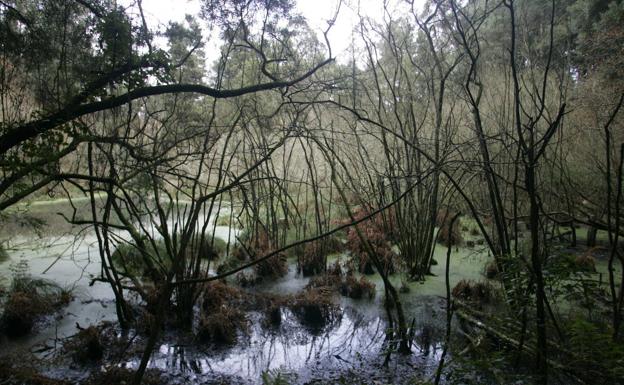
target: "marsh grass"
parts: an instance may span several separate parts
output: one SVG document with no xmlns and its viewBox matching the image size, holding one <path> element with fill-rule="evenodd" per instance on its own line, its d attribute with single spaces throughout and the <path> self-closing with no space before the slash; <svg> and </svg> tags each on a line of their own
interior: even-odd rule
<svg viewBox="0 0 624 385">
<path fill-rule="evenodd" d="M 63 288 L 57 284 L 51 281 L 20 274 L 14 277 L 13 281 L 6 295 L 7 299 L 5 303 L 0 322 L 5 333 L 10 336 L 21 336 L 29 333 L 38 319 L 55 311 L 68 304 L 73 298 L 71 290 Z"/>
</svg>

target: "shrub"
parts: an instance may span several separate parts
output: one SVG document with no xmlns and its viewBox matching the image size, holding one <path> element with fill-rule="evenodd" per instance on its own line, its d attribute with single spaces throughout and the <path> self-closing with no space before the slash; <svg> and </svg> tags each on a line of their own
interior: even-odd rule
<svg viewBox="0 0 624 385">
<path fill-rule="evenodd" d="M 258 230 L 250 236 L 246 232 L 238 238 L 241 242 L 246 241 L 248 244 L 247 248 L 252 258 L 260 258 L 276 249 L 268 233 L 264 230 Z M 257 277 L 265 277 L 272 278 L 281 277 L 287 274 L 288 268 L 285 254 L 280 253 L 254 265 L 254 270 Z M 238 258 L 242 260 L 247 259 L 246 254 L 240 244 L 234 254 Z"/>
</svg>

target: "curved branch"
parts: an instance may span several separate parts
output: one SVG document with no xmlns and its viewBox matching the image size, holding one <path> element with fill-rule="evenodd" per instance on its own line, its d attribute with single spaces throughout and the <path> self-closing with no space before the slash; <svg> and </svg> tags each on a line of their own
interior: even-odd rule
<svg viewBox="0 0 624 385">
<path fill-rule="evenodd" d="M 311 76 L 321 68 L 334 60 L 330 58 L 320 63 L 304 74 L 294 80 L 263 83 L 236 89 L 221 90 L 198 84 L 176 84 L 152 86 L 139 88 L 105 100 L 86 104 L 70 106 L 47 117 L 12 128 L 0 136 L 0 155 L 4 154 L 11 149 L 30 139 L 34 138 L 48 131 L 85 115 L 118 107 L 137 99 L 151 96 L 181 93 L 195 93 L 209 96 L 215 98 L 230 98 L 267 90 L 289 87 L 306 79 Z"/>
</svg>

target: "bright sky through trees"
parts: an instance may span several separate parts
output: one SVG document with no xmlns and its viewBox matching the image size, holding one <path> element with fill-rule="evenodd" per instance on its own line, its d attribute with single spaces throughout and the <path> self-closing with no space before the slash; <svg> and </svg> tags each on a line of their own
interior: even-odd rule
<svg viewBox="0 0 624 385">
<path fill-rule="evenodd" d="M 352 32 L 359 20 L 359 15 L 381 21 L 384 16 L 384 2 L 380 0 L 343 0 L 338 17 L 331 30 L 328 37 L 332 48 L 332 54 L 340 62 L 347 62 L 350 55 L 350 45 L 354 39 L 352 39 Z M 200 0 L 183 0 L 179 1 L 161 0 L 143 0 L 142 4 L 149 27 L 155 30 L 160 26 L 164 26 L 170 21 L 183 21 L 186 14 L 196 15 L 200 12 L 201 4 Z M 322 42 L 322 31 L 326 29 L 328 20 L 332 18 L 339 4 L 339 0 L 297 0 L 297 9 L 308 21 L 309 25 L 317 32 Z M 218 50 L 218 39 L 207 39 L 207 46 L 208 60 L 214 59 Z M 403 8 L 410 7 L 405 2 L 394 0 L 388 2 L 387 6 L 390 13 L 398 7 Z M 415 6 L 419 6 L 425 0 L 415 0 Z M 204 32 L 207 37 L 211 37 L 207 25 Z M 131 4 L 134 0 L 122 0 L 126 4 Z"/>
</svg>

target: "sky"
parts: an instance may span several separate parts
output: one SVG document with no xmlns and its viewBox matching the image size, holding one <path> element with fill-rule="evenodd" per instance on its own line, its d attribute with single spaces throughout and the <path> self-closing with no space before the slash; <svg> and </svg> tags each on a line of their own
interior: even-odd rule
<svg viewBox="0 0 624 385">
<path fill-rule="evenodd" d="M 352 41 L 352 30 L 359 20 L 358 13 L 379 20 L 383 17 L 383 0 L 343 0 L 338 17 L 328 36 L 332 49 L 332 54 L 338 61 L 343 63 L 347 62 L 350 56 L 349 48 Z M 200 0 L 143 0 L 142 4 L 148 25 L 152 30 L 165 25 L 170 21 L 182 22 L 186 14 L 198 14 L 200 10 Z M 319 39 L 323 41 L 322 32 L 327 26 L 327 22 L 335 13 L 339 0 L 296 0 L 298 11 L 308 20 L 308 24 L 318 33 Z M 206 50 L 208 57 L 218 54 L 218 41 L 210 36 L 209 32 L 205 30 Z M 130 4 L 133 0 L 120 0 L 122 4 Z M 415 3 L 421 3 L 425 0 L 415 0 Z"/>
</svg>

